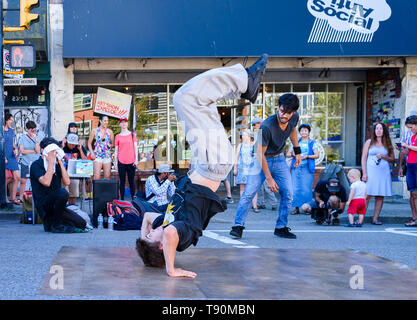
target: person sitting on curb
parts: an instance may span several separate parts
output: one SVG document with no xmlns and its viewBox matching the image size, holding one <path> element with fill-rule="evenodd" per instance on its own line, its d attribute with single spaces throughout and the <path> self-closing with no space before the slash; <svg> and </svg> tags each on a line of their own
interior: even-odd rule
<svg viewBox="0 0 417 320">
<path fill-rule="evenodd" d="M 302 207 L 303 212 L 311 213 L 313 208 L 328 208 L 328 224 L 340 225 L 340 220 L 339 222 L 338 215 L 344 212 L 347 199 L 346 194 L 344 187 L 340 185 L 338 178 L 331 178 L 328 180 L 323 180 L 318 182 L 314 190 L 314 198 L 312 202 L 303 204 Z M 330 222 L 330 220 L 333 215 L 333 218 Z"/>
<path fill-rule="evenodd" d="M 194 278 L 196 273 L 178 268 L 174 264 L 176 251 L 182 252 L 192 244 L 196 245 L 199 238 L 213 216 L 217 213 L 226 210 L 226 202 L 220 200 L 216 192 L 221 182 L 226 178 L 233 166 L 234 152 L 220 119 L 216 106 L 216 101 L 229 97 L 240 98 L 255 102 L 258 94 L 261 80 L 268 60 L 267 55 L 263 55 L 254 65 L 246 70 L 241 64 L 209 70 L 187 81 L 174 95 L 174 106 L 192 150 L 194 163 L 193 171 L 176 181 L 176 191 L 164 215 L 152 212 L 145 212 L 140 238 L 136 242 L 136 248 L 145 265 L 160 267 L 164 265 L 169 276 Z"/>
</svg>

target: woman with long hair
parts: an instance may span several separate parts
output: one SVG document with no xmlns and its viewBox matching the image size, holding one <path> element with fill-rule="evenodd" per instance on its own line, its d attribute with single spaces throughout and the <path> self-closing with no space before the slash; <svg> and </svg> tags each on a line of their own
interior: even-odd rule
<svg viewBox="0 0 417 320">
<path fill-rule="evenodd" d="M 6 170 L 6 178 L 8 175 L 8 170 L 13 178 L 13 180 L 10 192 L 10 201 L 14 204 L 19 205 L 23 204 L 21 200 L 16 198 L 17 191 L 20 178 L 20 172 L 17 160 L 18 155 L 18 151 L 15 142 L 15 134 L 12 128 L 12 124 L 14 120 L 12 115 L 7 112 L 5 116 L 4 137 L 4 151 L 7 162 L 5 166 Z M 7 193 L 7 178 L 6 180 L 6 195 Z M 21 194 L 20 197 L 24 197 Z"/>
<path fill-rule="evenodd" d="M 111 149 L 114 143 L 114 135 L 111 129 L 108 128 L 109 120 L 106 115 L 101 115 L 99 118 L 99 125 L 96 129 L 92 131 L 89 137 L 88 146 L 90 153 L 91 158 L 94 162 L 94 179 L 96 180 L 101 178 L 101 171 L 103 168 L 104 178 L 106 179 L 110 179 L 111 173 L 112 157 L 111 153 Z M 92 145 L 94 138 L 96 141 L 94 149 L 93 149 Z"/>
<path fill-rule="evenodd" d="M 389 162 L 394 162 L 395 160 L 394 151 L 387 127 L 384 123 L 378 123 L 373 126 L 371 137 L 372 138 L 367 140 L 363 148 L 361 163 L 362 165 L 362 180 L 366 182 L 367 190 L 367 195 L 366 202 L 368 207 L 370 199 L 373 195 L 375 198 L 374 214 L 372 223 L 376 225 L 383 225 L 378 219 L 383 205 L 384 197 L 392 195 L 392 187 L 391 174 Z"/>
</svg>

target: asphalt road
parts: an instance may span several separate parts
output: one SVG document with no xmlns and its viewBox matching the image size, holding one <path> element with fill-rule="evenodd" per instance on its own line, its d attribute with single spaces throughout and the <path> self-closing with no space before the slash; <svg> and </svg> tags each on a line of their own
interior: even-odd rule
<svg viewBox="0 0 417 320">
<path fill-rule="evenodd" d="M 417 228 L 406 228 L 401 224 L 385 224 L 381 226 L 366 224 L 361 228 L 347 228 L 343 226 L 319 226 L 307 215 L 289 216 L 289 225 L 292 232 L 297 235 L 297 239 L 283 239 L 273 235 L 273 231 L 277 213 L 270 210 L 263 210 L 259 213 L 250 212 L 246 224 L 242 239 L 236 240 L 228 235 L 233 222 L 235 211 L 234 207 L 215 216 L 196 247 L 203 248 L 242 248 L 250 247 L 255 248 L 316 249 L 343 250 L 350 249 L 375 255 L 398 263 L 399 268 L 417 268 L 417 257 L 416 244 Z M 96 299 L 101 297 L 82 297 L 40 296 L 37 292 L 55 257 L 62 246 L 134 246 L 140 231 L 123 231 L 95 230 L 82 234 L 60 234 L 44 233 L 42 225 L 21 225 L 15 215 L 2 213 L 0 217 L 0 241 L 2 248 L 0 252 L 0 295 L 1 299 Z"/>
</svg>

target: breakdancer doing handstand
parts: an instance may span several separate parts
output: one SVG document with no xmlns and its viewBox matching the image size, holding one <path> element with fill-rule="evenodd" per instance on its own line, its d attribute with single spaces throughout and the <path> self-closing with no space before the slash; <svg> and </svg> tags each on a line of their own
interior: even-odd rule
<svg viewBox="0 0 417 320">
<path fill-rule="evenodd" d="M 188 175 L 177 179 L 175 192 L 165 214 L 150 212 L 145 213 L 143 220 L 140 238 L 136 242 L 136 247 L 139 254 L 146 266 L 161 267 L 165 266 L 167 274 L 172 277 L 183 277 L 194 278 L 196 273 L 178 268 L 174 266 L 176 251 L 182 252 L 192 244 L 196 245 L 199 238 L 213 216 L 217 213 L 225 210 L 226 206 L 215 193 L 221 183 L 227 176 L 233 166 L 234 152 L 221 122 L 216 103 L 219 99 L 228 98 L 236 98 L 247 99 L 254 104 L 258 94 L 261 80 L 264 74 L 269 57 L 265 53 L 250 67 L 246 69 L 240 64 L 229 67 L 216 68 L 205 72 L 189 80 L 175 92 L 173 102 L 179 119 L 182 123 L 186 137 L 193 153 L 193 168 Z"/>
</svg>

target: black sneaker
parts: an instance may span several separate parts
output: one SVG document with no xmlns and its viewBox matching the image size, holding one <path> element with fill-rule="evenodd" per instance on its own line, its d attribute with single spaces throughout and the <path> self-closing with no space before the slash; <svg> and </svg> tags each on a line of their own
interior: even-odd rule
<svg viewBox="0 0 417 320">
<path fill-rule="evenodd" d="M 290 232 L 291 229 L 287 227 L 282 227 L 284 228 L 275 228 L 274 233 L 274 235 L 284 238 L 292 239 L 296 239 L 296 235 Z"/>
<path fill-rule="evenodd" d="M 252 66 L 247 69 L 248 77 L 248 87 L 246 92 L 241 95 L 241 98 L 249 100 L 251 103 L 255 103 L 258 95 L 261 80 L 265 72 L 266 66 L 268 62 L 268 54 L 263 54 Z"/>
<path fill-rule="evenodd" d="M 264 205 L 258 205 L 258 209 L 266 209 L 266 206 Z"/>
<path fill-rule="evenodd" d="M 236 238 L 240 238 L 242 237 L 243 229 L 245 229 L 245 227 L 241 226 L 233 226 L 231 232 L 230 230 L 230 235 Z"/>
</svg>

